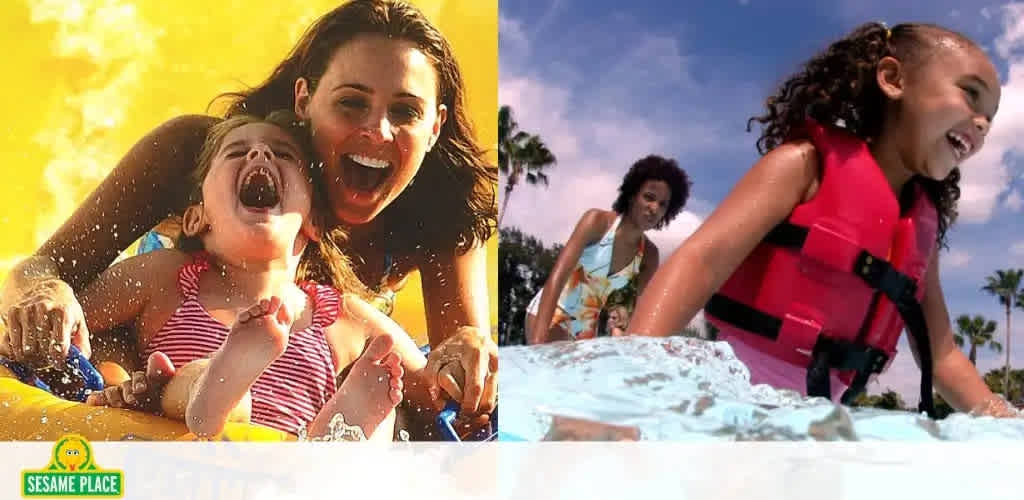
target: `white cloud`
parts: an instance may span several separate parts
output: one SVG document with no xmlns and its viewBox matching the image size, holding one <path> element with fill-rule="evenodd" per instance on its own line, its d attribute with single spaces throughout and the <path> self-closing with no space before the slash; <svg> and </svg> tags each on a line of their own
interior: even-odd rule
<svg viewBox="0 0 1024 500">
<path fill-rule="evenodd" d="M 698 227 L 702 224 L 703 220 L 700 216 L 688 210 L 683 210 L 670 225 L 659 231 L 653 231 L 648 233 L 649 238 L 658 246 L 661 261 L 663 262 L 691 235 L 695 232 Z"/>
<path fill-rule="evenodd" d="M 524 46 L 528 45 L 528 39 L 524 31 L 520 21 L 508 18 L 499 14 L 499 29 L 500 39 L 502 43 L 509 43 L 518 46 Z"/>
<path fill-rule="evenodd" d="M 999 55 L 1005 59 L 1010 59 L 1014 51 L 1020 49 L 1024 44 L 1024 10 L 1024 3 L 1011 3 L 1000 8 L 1004 15 L 1002 20 L 1003 32 L 996 40 L 995 44 Z"/>
<path fill-rule="evenodd" d="M 1024 256 L 1024 241 L 1017 241 L 1011 245 L 1009 250 L 1011 255 L 1018 256 Z"/>
<path fill-rule="evenodd" d="M 559 161 L 548 173 L 549 187 L 518 185 L 511 197 L 503 225 L 516 226 L 549 244 L 566 242 L 581 215 L 589 208 L 610 209 L 623 176 L 634 161 L 649 154 L 669 155 L 668 149 L 679 152 L 678 136 L 687 136 L 685 147 L 690 150 L 712 147 L 720 136 L 715 127 L 702 122 L 698 125 L 662 124 L 652 117 L 636 113 L 633 106 L 606 106 L 594 104 L 636 101 L 640 89 L 656 87 L 689 88 L 694 85 L 687 58 L 674 38 L 646 33 L 636 35 L 622 54 L 613 54 L 609 65 L 595 81 L 581 82 L 570 64 L 556 69 L 547 68 L 542 79 L 522 32 L 521 22 L 504 17 L 500 21 L 503 48 L 498 103 L 511 107 L 521 130 L 540 135 Z M 698 215 L 685 209 L 668 228 L 648 233 L 665 258 L 701 223 Z M 699 207 L 707 204 L 692 200 Z"/>
<path fill-rule="evenodd" d="M 942 261 L 943 265 L 953 268 L 961 268 L 966 266 L 970 261 L 970 254 L 962 250 L 951 250 L 947 256 Z"/>
<path fill-rule="evenodd" d="M 1021 197 L 1019 190 L 1012 190 L 1009 194 L 1004 201 L 1004 204 L 1007 209 L 1013 212 L 1019 212 L 1024 206 L 1024 198 Z"/>
</svg>

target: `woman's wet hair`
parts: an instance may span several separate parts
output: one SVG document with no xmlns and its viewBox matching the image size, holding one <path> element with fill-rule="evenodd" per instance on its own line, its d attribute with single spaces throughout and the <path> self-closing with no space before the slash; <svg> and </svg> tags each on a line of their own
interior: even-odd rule
<svg viewBox="0 0 1024 500">
<path fill-rule="evenodd" d="M 294 105 L 294 86 L 297 78 L 304 78 L 310 83 L 310 94 L 314 92 L 334 53 L 343 45 L 360 35 L 380 35 L 414 44 L 430 59 L 438 76 L 437 103 L 445 105 L 448 113 L 436 143 L 427 153 L 413 182 L 387 207 L 379 214 L 369 231 L 362 231 L 377 250 L 406 257 L 415 253 L 445 251 L 455 244 L 461 253 L 491 238 L 496 227 L 497 213 L 496 197 L 497 167 L 484 160 L 485 152 L 475 141 L 473 128 L 465 108 L 465 93 L 463 77 L 449 43 L 418 9 L 403 2 L 384 0 L 353 0 L 342 5 L 323 16 L 308 29 L 285 60 L 281 62 L 266 81 L 254 88 L 221 95 L 229 100 L 228 117 L 241 113 L 262 114 L 274 109 L 292 109 Z"/>
<path fill-rule="evenodd" d="M 661 229 L 675 218 L 685 205 L 688 199 L 692 183 L 687 173 L 678 164 L 675 160 L 655 155 L 651 155 L 641 159 L 634 163 L 623 179 L 619 189 L 619 194 L 613 205 L 613 210 L 619 214 L 625 214 L 629 211 L 632 201 L 646 182 L 650 180 L 664 181 L 669 187 L 671 194 L 664 217 L 655 227 Z"/>
<path fill-rule="evenodd" d="M 243 114 L 233 116 L 214 125 L 209 131 L 200 152 L 198 164 L 191 177 L 192 189 L 188 200 L 189 205 L 202 203 L 202 185 L 225 138 L 232 131 L 248 124 L 265 123 L 276 126 L 289 135 L 299 147 L 307 176 L 313 188 L 312 207 L 310 216 L 320 232 L 320 241 L 308 244 L 301 258 L 297 271 L 297 281 L 312 281 L 333 287 L 345 293 L 351 293 L 364 298 L 370 297 L 366 287 L 355 275 L 348 257 L 342 249 L 347 239 L 347 233 L 340 227 L 327 228 L 323 218 L 328 214 L 326 187 L 316 165 L 311 162 L 312 148 L 309 130 L 291 110 L 278 110 L 270 113 L 264 118 Z M 188 236 L 180 232 L 174 247 L 186 252 L 194 252 L 204 250 L 200 236 Z"/>
<path fill-rule="evenodd" d="M 879 62 L 886 56 L 894 57 L 911 71 L 923 64 L 939 49 L 941 40 L 951 38 L 966 45 L 977 48 L 976 44 L 964 35 L 936 25 L 910 23 L 887 27 L 880 23 L 868 23 L 857 28 L 845 37 L 835 42 L 805 63 L 801 70 L 784 81 L 777 92 L 766 100 L 766 114 L 748 120 L 748 132 L 754 122 L 760 122 L 762 130 L 756 144 L 759 152 L 764 154 L 799 135 L 809 117 L 824 125 L 839 125 L 867 142 L 875 138 L 881 133 L 888 102 L 877 82 L 876 73 Z M 939 214 L 937 237 L 938 245 L 945 247 L 945 233 L 957 216 L 956 204 L 960 194 L 960 170 L 955 167 L 946 179 L 939 181 L 919 176 L 915 179 L 933 202 Z"/>
</svg>

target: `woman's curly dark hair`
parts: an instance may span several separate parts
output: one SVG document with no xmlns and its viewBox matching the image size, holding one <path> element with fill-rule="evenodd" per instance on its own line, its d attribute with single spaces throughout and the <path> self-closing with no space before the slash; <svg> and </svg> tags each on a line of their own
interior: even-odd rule
<svg viewBox="0 0 1024 500">
<path fill-rule="evenodd" d="M 824 125 L 840 125 L 850 132 L 867 141 L 877 137 L 882 129 L 886 98 L 877 84 L 876 73 L 877 65 L 883 57 L 892 56 L 907 65 L 918 62 L 936 48 L 936 42 L 943 37 L 952 37 L 977 48 L 973 41 L 961 34 L 939 26 L 928 24 L 900 24 L 889 29 L 881 23 L 868 23 L 857 28 L 846 37 L 833 43 L 823 52 L 810 59 L 801 70 L 783 83 L 778 92 L 766 100 L 767 113 L 748 120 L 748 132 L 755 121 L 762 124 L 762 131 L 757 143 L 759 153 L 764 154 L 798 135 L 809 117 Z M 955 167 L 946 179 L 939 181 L 918 176 L 917 180 L 936 207 L 938 214 L 937 244 L 946 248 L 945 233 L 957 216 L 956 204 L 960 196 L 960 170 Z"/>
<path fill-rule="evenodd" d="M 619 214 L 624 214 L 628 212 L 631 202 L 647 180 L 657 180 L 665 182 L 670 187 L 671 195 L 665 215 L 655 228 L 661 229 L 677 216 L 687 202 L 692 183 L 687 174 L 678 164 L 675 160 L 654 155 L 650 155 L 635 162 L 623 179 L 622 183 L 619 188 L 619 194 L 613 205 L 613 210 Z"/>
</svg>

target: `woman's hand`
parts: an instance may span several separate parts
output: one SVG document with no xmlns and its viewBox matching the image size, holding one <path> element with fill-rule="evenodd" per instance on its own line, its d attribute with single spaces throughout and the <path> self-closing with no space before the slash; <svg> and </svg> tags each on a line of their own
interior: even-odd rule
<svg viewBox="0 0 1024 500">
<path fill-rule="evenodd" d="M 91 356 L 89 334 L 82 309 L 71 287 L 61 279 L 49 278 L 38 282 L 29 287 L 25 293 L 14 299 L 14 305 L 5 307 L 0 312 L 0 318 L 6 326 L 6 335 L 3 339 L 3 347 L 14 360 L 36 367 L 45 365 L 49 362 L 60 362 L 66 359 L 71 345 L 76 345 L 87 358 Z"/>
<path fill-rule="evenodd" d="M 465 326 L 460 328 L 427 355 L 426 376 L 433 384 L 431 391 L 433 398 L 437 400 L 441 389 L 460 402 L 462 414 L 467 415 L 482 413 L 490 413 L 495 408 L 497 400 L 497 382 L 498 360 L 497 346 L 486 332 L 474 327 Z"/>
</svg>

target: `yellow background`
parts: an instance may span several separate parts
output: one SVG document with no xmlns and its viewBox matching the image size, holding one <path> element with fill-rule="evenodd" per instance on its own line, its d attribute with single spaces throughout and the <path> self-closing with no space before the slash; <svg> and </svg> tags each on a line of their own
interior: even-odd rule
<svg viewBox="0 0 1024 500">
<path fill-rule="evenodd" d="M 204 112 L 211 99 L 219 93 L 261 83 L 315 19 L 338 5 L 339 1 L 212 0 L 5 0 L 0 15 L 0 45 L 4 50 L 4 88 L 0 95 L 0 166 L 4 175 L 0 187 L 0 278 L 19 259 L 30 254 L 55 231 L 137 140 L 160 123 L 179 114 Z M 496 161 L 497 67 L 497 5 L 495 0 L 413 0 L 451 42 L 466 79 L 469 110 L 482 145 L 491 151 L 491 161 Z M 425 324 L 419 278 L 416 274 L 401 293 L 393 317 L 421 342 L 425 342 Z M 497 324 L 497 246 L 495 237 L 489 242 L 488 275 L 492 326 Z"/>
</svg>

